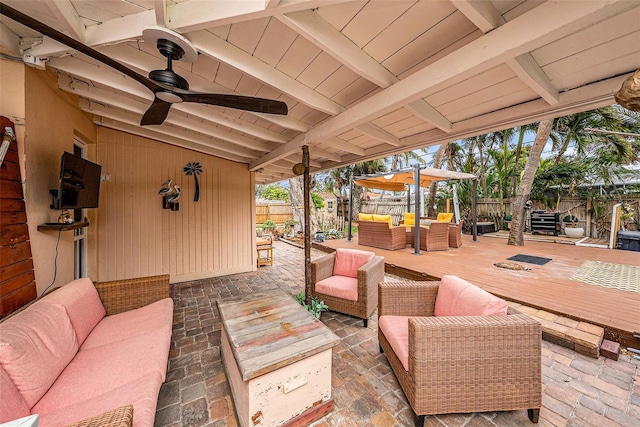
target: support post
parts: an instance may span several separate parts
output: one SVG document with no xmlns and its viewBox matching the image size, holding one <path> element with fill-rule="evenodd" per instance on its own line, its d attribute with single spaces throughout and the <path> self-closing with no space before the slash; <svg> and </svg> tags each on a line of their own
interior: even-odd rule
<svg viewBox="0 0 640 427">
<path fill-rule="evenodd" d="M 414 179 L 415 191 L 414 189 L 415 199 L 415 216 L 414 227 L 415 231 L 414 236 L 414 255 L 421 255 L 420 250 L 420 202 L 420 164 L 416 163 L 414 166 Z"/>
<path fill-rule="evenodd" d="M 305 300 L 307 304 L 311 304 L 311 295 L 313 283 L 311 283 L 311 263 L 310 259 L 311 255 L 311 241 L 310 218 L 310 180 L 309 167 L 310 159 L 308 145 L 303 145 L 302 150 L 302 162 L 304 166 L 303 182 L 304 192 L 303 190 L 304 204 L 304 221 L 305 225 L 304 230 L 305 267 Z"/>
<path fill-rule="evenodd" d="M 411 185 L 407 184 L 407 212 L 409 212 L 411 211 L 410 198 L 410 186 Z"/>
<path fill-rule="evenodd" d="M 350 242 L 352 241 L 352 219 L 353 197 L 353 175 L 350 180 L 350 192 L 349 196 L 348 217 L 348 222 L 347 241 Z"/>
<path fill-rule="evenodd" d="M 472 182 L 472 228 L 473 242 L 478 242 L 477 235 L 477 179 L 473 179 Z"/>
</svg>

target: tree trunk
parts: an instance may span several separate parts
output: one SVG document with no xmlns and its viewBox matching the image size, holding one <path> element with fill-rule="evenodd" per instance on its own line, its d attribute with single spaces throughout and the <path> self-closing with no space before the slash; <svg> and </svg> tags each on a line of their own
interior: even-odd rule
<svg viewBox="0 0 640 427">
<path fill-rule="evenodd" d="M 540 122 L 537 132 L 536 138 L 531 149 L 530 154 L 525 165 L 522 178 L 516 195 L 513 200 L 512 205 L 513 215 L 507 245 L 524 246 L 524 237 L 523 237 L 525 221 L 525 215 L 524 204 L 529 198 L 532 186 L 540 160 L 542 151 L 548 140 L 552 129 L 553 120 L 545 120 Z"/>
<path fill-rule="evenodd" d="M 437 189 L 438 183 L 435 181 L 430 184 L 430 192 L 429 203 L 427 211 L 427 216 L 432 217 L 436 217 L 436 209 L 435 209 L 437 193 Z M 442 162 L 444 155 L 447 150 L 448 144 L 446 143 L 442 143 L 439 148 L 434 157 L 434 168 L 439 169 L 441 168 Z"/>
<path fill-rule="evenodd" d="M 303 207 L 304 203 L 304 198 L 303 177 L 301 176 L 295 178 L 289 179 L 289 189 L 292 208 L 294 219 L 297 223 L 294 228 L 294 231 L 303 231 L 304 221 L 304 211 Z M 312 235 L 321 228 L 319 226 L 319 221 L 316 208 L 312 201 L 310 203 L 310 221 L 311 225 L 310 230 Z"/>
</svg>

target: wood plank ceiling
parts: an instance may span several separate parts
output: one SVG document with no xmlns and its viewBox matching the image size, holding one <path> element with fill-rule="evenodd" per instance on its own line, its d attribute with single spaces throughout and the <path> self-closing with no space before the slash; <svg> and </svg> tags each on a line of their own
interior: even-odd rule
<svg viewBox="0 0 640 427">
<path fill-rule="evenodd" d="M 57 73 L 60 89 L 80 95 L 80 108 L 95 115 L 95 123 L 248 164 L 258 183 L 269 183 L 293 177 L 292 165 L 301 161 L 301 146 L 309 145 L 312 171 L 318 171 L 510 127 L 613 104 L 613 95 L 626 77 L 640 67 L 640 1 L 453 0 L 449 1 L 359 0 L 110 0 L 1 0 L 8 5 L 71 36 L 145 75 L 153 69 L 164 69 L 166 62 L 154 45 L 143 40 L 142 29 L 156 24 L 179 32 L 195 46 L 200 55 L 194 63 L 175 62 L 174 69 L 189 82 L 191 90 L 264 97 L 286 101 L 290 111 L 285 117 L 189 103 L 174 104 L 164 125 L 139 127 L 140 119 L 154 95 L 136 81 L 2 16 L 0 23 L 0 41 L 4 55 L 36 57 Z"/>
</svg>

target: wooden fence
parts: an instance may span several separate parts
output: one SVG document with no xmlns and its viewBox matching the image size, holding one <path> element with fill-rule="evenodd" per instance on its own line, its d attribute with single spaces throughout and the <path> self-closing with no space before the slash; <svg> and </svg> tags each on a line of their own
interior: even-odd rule
<svg viewBox="0 0 640 427">
<path fill-rule="evenodd" d="M 256 204 L 256 225 L 259 226 L 263 224 L 267 220 L 273 221 L 277 225 L 283 225 L 287 219 L 293 219 L 293 212 L 290 204 L 273 204 Z"/>
</svg>

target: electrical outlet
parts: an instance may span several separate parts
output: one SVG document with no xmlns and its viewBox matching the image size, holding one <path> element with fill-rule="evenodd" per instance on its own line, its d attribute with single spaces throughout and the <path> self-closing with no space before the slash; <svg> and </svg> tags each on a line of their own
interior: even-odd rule
<svg viewBox="0 0 640 427">
<path fill-rule="evenodd" d="M 101 181 L 104 182 L 111 182 L 111 174 L 101 174 Z"/>
</svg>

